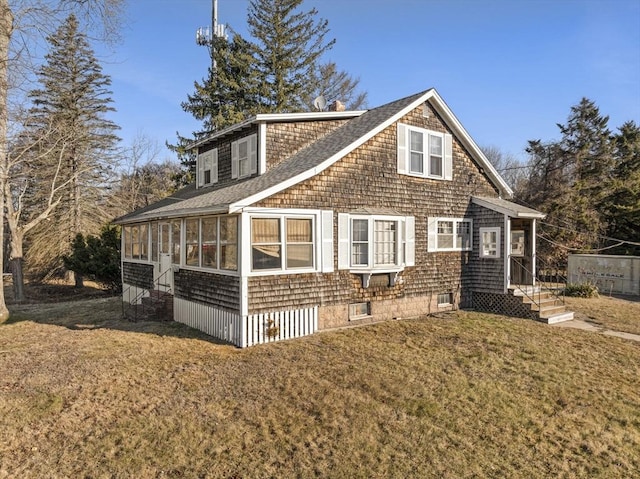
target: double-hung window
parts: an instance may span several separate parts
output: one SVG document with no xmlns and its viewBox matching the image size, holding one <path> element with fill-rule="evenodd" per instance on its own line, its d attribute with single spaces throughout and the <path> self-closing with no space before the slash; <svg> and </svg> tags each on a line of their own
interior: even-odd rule
<svg viewBox="0 0 640 479">
<path fill-rule="evenodd" d="M 472 248 L 472 220 L 464 218 L 438 218 L 432 217 L 428 219 L 428 251 L 470 251 Z"/>
<path fill-rule="evenodd" d="M 146 223 L 136 225 L 126 226 L 123 231 L 125 254 L 125 258 L 130 259 L 148 260 L 149 225 Z"/>
<path fill-rule="evenodd" d="M 398 173 L 427 178 L 452 180 L 452 138 L 450 134 L 428 130 L 414 126 L 398 123 L 397 130 L 398 152 Z"/>
<path fill-rule="evenodd" d="M 269 270 L 287 270 L 310 269 L 314 268 L 314 221 L 312 217 L 299 217 L 282 215 L 277 217 L 265 217 L 255 216 L 251 218 L 251 237 L 252 271 Z"/>
<path fill-rule="evenodd" d="M 198 187 L 210 185 L 218 182 L 218 151 L 217 148 L 205 152 L 198 155 L 197 160 L 197 183 Z"/>
<path fill-rule="evenodd" d="M 244 178 L 256 173 L 257 171 L 257 135 L 254 134 L 235 141 L 231 143 L 232 178 Z"/>
<path fill-rule="evenodd" d="M 479 232 L 480 234 L 480 257 L 493 258 L 500 258 L 500 237 L 501 227 L 489 227 L 487 228 L 480 228 Z"/>
</svg>

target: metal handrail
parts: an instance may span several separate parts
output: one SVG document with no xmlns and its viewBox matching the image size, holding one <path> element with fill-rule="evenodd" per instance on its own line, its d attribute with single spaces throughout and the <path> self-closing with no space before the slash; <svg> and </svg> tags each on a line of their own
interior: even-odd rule
<svg viewBox="0 0 640 479">
<path fill-rule="evenodd" d="M 170 271 L 169 269 L 163 273 L 156 279 L 152 282 L 152 286 L 150 289 L 146 288 L 142 288 L 141 292 L 133 298 L 133 301 L 126 303 L 122 300 L 122 317 L 125 318 L 128 311 L 132 308 L 134 308 L 135 314 L 133 321 L 137 321 L 138 317 L 138 303 L 145 295 L 151 291 L 158 289 L 161 283 L 161 280 L 166 279 L 165 277 Z M 125 293 L 129 291 L 133 286 L 128 286 L 123 292 L 123 298 Z M 167 293 L 171 293 L 172 289 L 168 287 L 162 292 Z M 143 313 L 145 312 L 145 307 L 143 302 L 141 302 Z M 162 282 L 162 286 L 166 286 L 166 283 Z"/>
<path fill-rule="evenodd" d="M 530 270 L 520 261 L 514 257 L 510 258 L 534 279 L 542 286 L 537 288 L 538 298 L 537 303 L 534 296 L 529 295 L 529 293 L 518 285 L 513 285 L 532 301 L 540 308 L 541 306 L 541 295 L 543 290 L 552 294 L 563 305 L 565 305 L 565 300 L 566 278 L 564 278 L 564 287 L 560 287 L 561 295 L 558 293 L 557 288 L 553 288 L 540 278 L 539 275 Z M 535 295 L 536 291 L 534 290 L 533 294 Z"/>
</svg>

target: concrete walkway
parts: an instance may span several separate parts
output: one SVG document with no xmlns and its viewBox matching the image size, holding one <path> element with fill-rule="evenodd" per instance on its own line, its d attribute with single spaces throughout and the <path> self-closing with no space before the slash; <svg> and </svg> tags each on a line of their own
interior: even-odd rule
<svg viewBox="0 0 640 479">
<path fill-rule="evenodd" d="M 634 341 L 640 342 L 640 335 L 610 330 L 597 326 L 581 319 L 573 319 L 573 320 L 552 324 L 549 326 L 556 327 L 564 327 L 578 329 L 587 331 L 598 332 L 608 336 L 612 336 Z"/>
</svg>

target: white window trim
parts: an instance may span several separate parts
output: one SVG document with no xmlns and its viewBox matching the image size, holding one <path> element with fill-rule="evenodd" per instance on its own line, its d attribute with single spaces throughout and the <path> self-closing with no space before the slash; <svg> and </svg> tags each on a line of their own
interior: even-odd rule
<svg viewBox="0 0 640 479">
<path fill-rule="evenodd" d="M 279 210 L 256 208 L 247 208 L 249 230 L 245 239 L 248 246 L 246 250 L 247 256 L 243 261 L 248 265 L 244 274 L 248 276 L 269 276 L 283 274 L 298 274 L 333 271 L 333 212 L 329 210 L 287 209 Z M 265 218 L 280 219 L 281 267 L 272 269 L 253 270 L 251 234 L 250 230 L 253 218 Z M 313 266 L 301 268 L 286 268 L 286 218 L 293 219 L 312 219 L 313 259 Z"/>
<path fill-rule="evenodd" d="M 501 256 L 501 227 L 484 227 L 479 229 L 479 257 L 484 258 L 495 259 L 499 259 Z M 485 254 L 485 251 L 483 238 L 485 233 L 496 233 L 496 249 L 495 247 L 496 255 Z"/>
<path fill-rule="evenodd" d="M 397 137 L 398 173 L 410 176 L 440 180 L 452 180 L 452 169 L 453 143 L 451 134 L 429 130 L 423 128 L 401 123 L 397 123 Z M 410 138 L 412 132 L 420 133 L 423 137 L 423 172 L 411 171 Z M 437 137 L 441 138 L 442 150 L 442 175 L 437 175 L 430 173 L 430 137 Z"/>
<path fill-rule="evenodd" d="M 406 266 L 411 266 L 415 265 L 414 238 L 415 217 L 410 217 L 386 215 L 345 214 L 339 214 L 339 230 L 338 234 L 339 244 L 339 269 L 347 269 L 354 274 L 396 273 L 403 271 Z M 396 264 L 374 266 L 375 247 L 374 226 L 376 221 L 392 221 L 397 223 L 396 252 Z M 353 220 L 368 220 L 368 266 L 352 265 L 352 256 Z"/>
<path fill-rule="evenodd" d="M 214 216 L 188 217 L 180 219 L 181 225 L 181 253 L 180 264 L 172 263 L 173 266 L 181 269 L 199 271 L 231 276 L 239 276 L 239 266 L 240 246 L 239 242 L 240 234 L 240 217 L 237 215 L 212 215 Z M 220 236 L 221 228 L 220 223 L 222 218 L 232 217 L 237 216 L 237 231 L 236 235 L 238 242 L 236 245 L 236 259 L 237 269 L 235 270 L 220 268 L 221 254 L 221 245 Z M 202 219 L 216 218 L 216 267 L 202 266 L 202 253 L 203 249 L 202 236 Z M 198 220 L 199 237 L 198 241 L 199 251 L 199 258 L 198 265 L 186 265 L 186 220 Z M 170 251 L 169 255 L 173 251 L 172 232 L 171 226 L 169 231 Z M 169 224 L 172 224 L 170 220 Z"/>
<path fill-rule="evenodd" d="M 257 156 L 258 149 L 257 142 L 257 134 L 253 134 L 246 137 L 241 138 L 231 143 L 232 179 L 240 179 L 248 177 L 256 173 L 258 168 L 257 165 L 258 161 Z M 247 155 L 246 160 L 248 163 L 248 168 L 246 174 L 241 174 L 240 162 L 244 159 L 239 158 L 239 146 L 245 143 L 247 144 Z"/>
<path fill-rule="evenodd" d="M 427 219 L 428 225 L 427 224 L 428 236 L 428 252 L 440 252 L 463 251 L 472 251 L 473 245 L 473 221 L 471 218 L 447 217 L 430 217 Z M 464 222 L 469 223 L 469 246 L 465 248 L 453 247 L 447 248 L 439 247 L 438 242 L 438 234 L 437 227 L 439 221 L 448 221 L 453 222 L 453 228 L 454 244 L 457 233 L 457 229 L 458 223 L 462 223 Z"/>
</svg>

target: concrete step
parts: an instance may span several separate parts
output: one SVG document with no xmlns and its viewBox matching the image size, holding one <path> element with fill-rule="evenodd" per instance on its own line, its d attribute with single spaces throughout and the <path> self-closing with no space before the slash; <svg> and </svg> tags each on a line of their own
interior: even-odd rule
<svg viewBox="0 0 640 479">
<path fill-rule="evenodd" d="M 538 315 L 541 319 L 545 319 L 555 315 L 560 314 L 566 312 L 566 306 L 559 304 L 561 305 L 555 305 L 545 306 L 541 307 L 539 311 L 538 310 Z"/>
<path fill-rule="evenodd" d="M 574 312 L 570 311 L 565 311 L 557 313 L 545 318 L 540 318 L 539 320 L 547 324 L 553 324 L 574 320 Z"/>
</svg>

